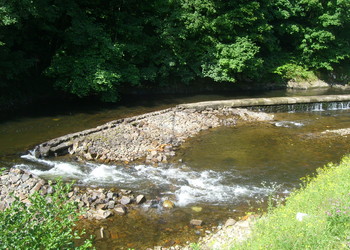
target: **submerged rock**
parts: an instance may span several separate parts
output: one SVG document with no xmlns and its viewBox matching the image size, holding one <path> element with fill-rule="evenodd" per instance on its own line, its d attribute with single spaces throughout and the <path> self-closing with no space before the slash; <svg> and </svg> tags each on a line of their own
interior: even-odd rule
<svg viewBox="0 0 350 250">
<path fill-rule="evenodd" d="M 201 212 L 202 211 L 202 207 L 192 206 L 194 207 L 191 207 L 192 210 L 196 212 Z"/>
<path fill-rule="evenodd" d="M 175 205 L 172 201 L 168 200 L 165 200 L 162 205 L 164 207 L 162 208 L 171 209 L 175 207 Z"/>
<path fill-rule="evenodd" d="M 194 219 L 193 218 L 190 222 L 191 225 L 194 226 L 201 226 L 203 222 L 202 220 Z"/>
</svg>

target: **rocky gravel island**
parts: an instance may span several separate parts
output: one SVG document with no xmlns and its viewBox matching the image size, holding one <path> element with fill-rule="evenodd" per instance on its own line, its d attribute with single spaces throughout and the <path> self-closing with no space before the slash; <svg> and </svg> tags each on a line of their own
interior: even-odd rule
<svg viewBox="0 0 350 250">
<path fill-rule="evenodd" d="M 64 155 L 71 155 L 79 160 L 94 160 L 104 162 L 114 162 L 127 163 L 139 160 L 149 163 L 166 163 L 171 157 L 175 155 L 176 148 L 182 144 L 187 138 L 195 136 L 201 131 L 221 126 L 233 126 L 239 121 L 267 121 L 273 119 L 273 115 L 260 112 L 255 112 L 244 109 L 227 107 L 219 108 L 209 108 L 201 109 L 177 107 L 133 117 L 117 120 L 95 128 L 57 138 L 41 144 L 35 148 L 35 157 L 46 157 Z"/>
</svg>

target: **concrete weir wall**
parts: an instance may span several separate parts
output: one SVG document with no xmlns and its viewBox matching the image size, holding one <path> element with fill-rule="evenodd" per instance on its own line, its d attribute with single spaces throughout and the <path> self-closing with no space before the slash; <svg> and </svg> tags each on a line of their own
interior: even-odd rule
<svg viewBox="0 0 350 250">
<path fill-rule="evenodd" d="M 337 102 L 350 101 L 350 95 L 324 95 L 322 96 L 310 96 L 288 97 L 259 98 L 238 99 L 232 100 L 208 101 L 195 103 L 183 104 L 177 106 L 177 107 L 186 109 L 190 109 L 203 110 L 207 108 L 212 108 L 214 109 L 228 107 L 243 107 L 266 106 L 282 105 L 295 104 L 318 103 L 333 102 Z"/>
</svg>

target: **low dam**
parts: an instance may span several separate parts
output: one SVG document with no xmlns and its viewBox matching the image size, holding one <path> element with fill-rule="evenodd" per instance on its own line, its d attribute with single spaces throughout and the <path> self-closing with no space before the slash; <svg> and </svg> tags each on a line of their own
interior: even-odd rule
<svg viewBox="0 0 350 250">
<path fill-rule="evenodd" d="M 272 111 L 281 109 L 281 106 L 290 107 L 294 105 L 297 106 L 297 105 L 312 106 L 312 104 L 317 104 L 321 105 L 321 109 L 324 102 L 325 106 L 336 109 L 339 107 L 349 108 L 350 99 L 350 95 L 323 95 L 321 96 L 309 96 L 287 97 L 260 98 L 254 98 L 240 99 L 217 101 L 207 101 L 203 102 L 193 103 L 179 105 L 176 107 L 187 109 L 191 109 L 202 110 L 207 108 L 211 108 L 215 109 L 227 107 L 236 108 L 249 108 L 260 107 L 263 111 L 268 110 Z M 328 103 L 334 103 L 333 106 Z"/>
<path fill-rule="evenodd" d="M 219 101 L 211 101 L 178 105 L 176 107 L 132 117 L 116 120 L 95 128 L 64 136 L 42 143 L 35 148 L 34 153 L 36 157 L 56 156 L 69 154 L 87 160 L 98 160 L 106 162 L 122 162 L 126 163 L 141 159 L 148 163 L 168 162 L 169 158 L 175 155 L 175 149 L 183 143 L 187 138 L 192 137 L 204 130 L 221 126 L 233 126 L 238 120 L 261 121 L 268 121 L 273 119 L 273 115 L 247 110 L 270 112 L 285 112 L 298 110 L 311 111 L 350 109 L 350 95 L 327 95 L 325 96 L 308 96 L 240 99 Z M 243 107 L 248 109 L 238 109 Z"/>
</svg>

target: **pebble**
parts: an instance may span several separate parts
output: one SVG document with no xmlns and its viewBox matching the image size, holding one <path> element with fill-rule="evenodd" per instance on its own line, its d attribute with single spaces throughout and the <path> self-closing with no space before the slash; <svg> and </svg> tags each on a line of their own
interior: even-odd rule
<svg viewBox="0 0 350 250">
<path fill-rule="evenodd" d="M 162 205 L 164 208 L 171 209 L 175 207 L 175 205 L 172 201 L 168 200 L 165 200 Z"/>
<path fill-rule="evenodd" d="M 124 206 L 119 206 L 114 209 L 117 214 L 121 215 L 125 215 L 127 212 L 127 208 Z"/>
<path fill-rule="evenodd" d="M 201 226 L 203 222 L 202 220 L 194 219 L 193 218 L 190 222 L 191 225 L 196 226 Z"/>
<path fill-rule="evenodd" d="M 226 227 L 233 226 L 236 222 L 237 221 L 231 218 L 229 218 L 225 223 L 224 227 Z"/>
<path fill-rule="evenodd" d="M 136 198 L 136 202 L 137 204 L 141 204 L 145 202 L 146 200 L 145 196 L 143 195 L 138 195 Z"/>
<path fill-rule="evenodd" d="M 131 203 L 131 199 L 130 198 L 126 196 L 122 196 L 121 200 L 120 201 L 121 204 L 126 205 Z"/>
</svg>

